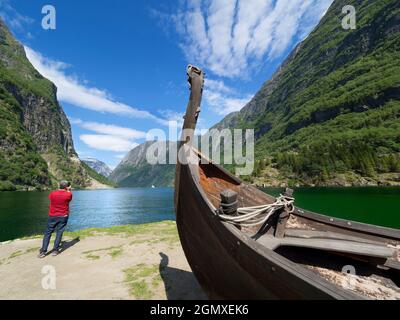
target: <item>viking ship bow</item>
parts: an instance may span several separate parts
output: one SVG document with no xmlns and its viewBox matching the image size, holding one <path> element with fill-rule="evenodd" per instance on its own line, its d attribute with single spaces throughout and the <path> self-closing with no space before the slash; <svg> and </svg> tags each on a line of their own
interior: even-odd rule
<svg viewBox="0 0 400 320">
<path fill-rule="evenodd" d="M 357 222 L 334 218 L 304 210 L 293 205 L 291 189 L 277 199 L 242 181 L 217 164 L 205 161 L 203 155 L 191 145 L 199 114 L 205 74 L 197 67 L 189 66 L 187 70 L 191 92 L 184 120 L 182 136 L 178 147 L 179 157 L 176 169 L 174 198 L 178 231 L 184 252 L 194 274 L 207 295 L 215 299 L 400 299 L 400 264 L 399 260 L 400 230 L 370 225 Z"/>
</svg>

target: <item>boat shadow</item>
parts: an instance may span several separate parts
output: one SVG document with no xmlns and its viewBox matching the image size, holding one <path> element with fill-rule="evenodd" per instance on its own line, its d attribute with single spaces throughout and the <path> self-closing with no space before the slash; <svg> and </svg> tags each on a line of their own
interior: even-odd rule
<svg viewBox="0 0 400 320">
<path fill-rule="evenodd" d="M 159 272 L 164 283 L 166 294 L 168 300 L 204 300 L 208 299 L 204 292 L 202 290 L 195 277 L 192 272 L 187 271 L 171 267 L 168 266 L 169 262 L 169 258 L 165 253 L 160 252 L 161 259 L 159 266 Z"/>
</svg>

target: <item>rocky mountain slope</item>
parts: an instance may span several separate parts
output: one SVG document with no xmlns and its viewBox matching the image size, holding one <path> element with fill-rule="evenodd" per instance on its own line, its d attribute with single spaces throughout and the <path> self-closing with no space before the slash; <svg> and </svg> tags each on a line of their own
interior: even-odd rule
<svg viewBox="0 0 400 320">
<path fill-rule="evenodd" d="M 80 160 L 85 163 L 99 174 L 105 177 L 107 177 L 111 174 L 112 170 L 108 167 L 108 165 L 101 161 L 97 159 L 93 158 L 87 158 Z"/>
<path fill-rule="evenodd" d="M 322 185 L 400 184 L 400 10 L 400 2 L 396 0 L 336 0 L 311 34 L 295 48 L 272 78 L 264 84 L 251 101 L 239 112 L 231 114 L 217 124 L 215 128 L 255 128 L 257 161 L 254 176 L 247 178 L 259 184 L 280 185 L 291 184 Z M 356 9 L 357 24 L 355 30 L 343 30 L 341 22 L 343 17 L 342 8 L 346 5 L 353 5 Z"/>
<path fill-rule="evenodd" d="M 155 143 L 151 141 L 148 141 L 136 147 L 128 153 L 118 166 L 114 170 L 108 178 L 119 186 L 124 187 L 149 187 L 153 186 L 160 187 L 171 187 L 173 183 L 175 168 L 175 164 L 160 164 L 150 165 L 146 159 L 146 154 L 149 147 Z M 168 142 L 166 150 L 166 158 L 168 162 L 170 144 L 177 144 L 174 142 Z"/>
<path fill-rule="evenodd" d="M 49 188 L 55 185 L 56 181 L 62 179 L 67 179 L 71 181 L 74 187 L 82 188 L 89 187 L 93 184 L 94 180 L 81 164 L 74 149 L 69 122 L 56 98 L 56 87 L 36 71 L 26 57 L 23 46 L 15 39 L 0 18 L 0 190 L 31 189 Z"/>
</svg>

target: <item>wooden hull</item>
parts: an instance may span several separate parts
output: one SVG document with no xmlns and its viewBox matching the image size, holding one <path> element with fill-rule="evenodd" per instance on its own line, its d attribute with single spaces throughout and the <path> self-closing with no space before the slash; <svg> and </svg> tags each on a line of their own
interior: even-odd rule
<svg viewBox="0 0 400 320">
<path fill-rule="evenodd" d="M 178 199 L 176 216 L 178 229 L 183 249 L 187 259 L 197 279 L 208 296 L 213 299 L 360 299 L 360 296 L 341 290 L 325 281 L 317 278 L 312 272 L 297 266 L 278 254 L 260 245 L 242 233 L 234 227 L 221 222 L 214 213 L 192 170 L 197 170 L 189 165 L 181 165 L 180 194 Z"/>
</svg>

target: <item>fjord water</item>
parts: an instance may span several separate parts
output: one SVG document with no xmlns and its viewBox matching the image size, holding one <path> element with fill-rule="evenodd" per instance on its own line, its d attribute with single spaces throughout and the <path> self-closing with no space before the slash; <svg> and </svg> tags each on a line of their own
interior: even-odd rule
<svg viewBox="0 0 400 320">
<path fill-rule="evenodd" d="M 306 209 L 310 211 L 336 217 L 377 225 L 400 229 L 400 187 L 352 187 L 350 188 L 331 187 L 327 188 L 296 188 L 294 194 L 296 206 Z M 283 190 L 283 188 L 267 188 L 262 190 L 277 197 Z"/>
<path fill-rule="evenodd" d="M 173 196 L 173 188 L 134 188 L 130 189 L 118 188 L 119 189 L 95 190 L 78 190 L 73 192 L 73 200 L 70 207 L 71 213 L 67 229 L 69 231 L 88 228 L 101 228 L 119 225 L 147 223 L 174 219 Z M 0 241 L 18 238 L 42 233 L 46 225 L 48 206 L 48 192 L 5 192 L 0 194 Z"/>
<path fill-rule="evenodd" d="M 71 206 L 71 214 L 68 227 L 69 231 L 93 227 L 97 228 L 128 224 L 136 224 L 175 219 L 173 203 L 173 189 L 169 188 L 126 188 L 121 189 L 74 191 L 74 197 Z M 332 216 L 400 229 L 400 188 L 300 188 L 295 190 L 296 205 L 312 211 Z M 46 224 L 48 205 L 48 192 L 5 192 L 0 194 L 0 241 L 18 238 L 42 233 Z M 277 195 L 284 190 L 268 188 L 263 190 L 273 195 Z"/>
</svg>

